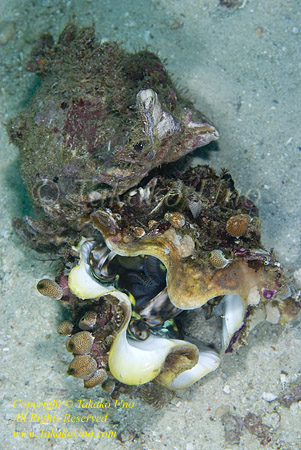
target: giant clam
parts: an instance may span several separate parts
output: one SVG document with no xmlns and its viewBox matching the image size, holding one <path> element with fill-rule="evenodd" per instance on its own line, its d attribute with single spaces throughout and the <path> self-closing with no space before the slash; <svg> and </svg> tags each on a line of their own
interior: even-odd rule
<svg viewBox="0 0 301 450">
<path fill-rule="evenodd" d="M 140 385 L 153 381 L 173 390 L 187 387 L 218 367 L 222 354 L 244 343 L 247 334 L 259 321 L 284 322 L 294 317 L 299 312 L 299 304 L 291 296 L 281 267 L 272 252 L 267 252 L 260 243 L 260 224 L 255 206 L 238 194 L 228 173 L 223 170 L 220 176 L 207 166 L 199 166 L 182 172 L 172 169 L 169 175 L 159 175 L 143 182 L 114 201 L 110 199 L 90 215 L 89 220 L 94 229 L 93 237 L 84 237 L 72 251 L 77 260 L 70 272 L 61 274 L 56 281 L 65 288 L 62 303 L 72 312 L 73 336 L 83 333 L 80 329 L 88 329 L 95 341 L 88 353 L 97 363 L 91 377 L 99 370 L 105 370 L 110 380 L 127 385 Z M 207 343 L 197 341 L 180 333 L 175 324 L 184 310 L 197 309 L 208 306 L 216 316 L 222 318 L 220 345 L 213 348 Z M 226 226 L 230 218 L 247 212 L 250 216 L 248 228 L 240 238 L 229 235 Z M 193 216 L 189 199 L 197 194 L 203 206 L 197 217 Z M 221 265 L 216 262 L 222 256 L 228 263 Z M 211 258 L 215 252 L 219 257 Z"/>
<path fill-rule="evenodd" d="M 40 251 L 54 251 L 65 260 L 65 268 L 54 281 L 46 279 L 38 283 L 38 292 L 58 299 L 71 315 L 59 327 L 59 333 L 69 336 L 65 347 L 74 355 L 67 373 L 83 380 L 86 389 L 99 385 L 108 393 L 117 392 L 121 385 L 137 386 L 153 382 L 171 389 L 187 387 L 218 367 L 223 354 L 244 343 L 249 330 L 263 319 L 278 323 L 288 321 L 298 313 L 300 305 L 292 296 L 280 264 L 276 260 L 274 253 L 263 249 L 260 240 L 260 223 L 256 206 L 236 191 L 231 177 L 225 169 L 218 175 L 206 165 L 184 170 L 171 163 L 195 149 L 219 138 L 218 132 L 208 119 L 179 95 L 159 58 L 147 50 L 129 55 L 115 43 L 97 44 L 93 28 L 78 29 L 69 23 L 55 45 L 50 35 L 43 35 L 33 50 L 28 68 L 41 76 L 41 84 L 36 90 L 26 110 L 7 125 L 11 139 L 20 149 L 22 175 L 39 218 L 25 217 L 14 221 L 15 231 L 31 246 Z M 187 335 L 180 325 L 183 311 L 204 308 L 221 322 L 221 343 L 213 346 Z"/>
</svg>

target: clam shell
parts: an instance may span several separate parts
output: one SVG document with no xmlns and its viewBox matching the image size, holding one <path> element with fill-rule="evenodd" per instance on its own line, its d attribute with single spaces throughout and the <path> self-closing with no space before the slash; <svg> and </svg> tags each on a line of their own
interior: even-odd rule
<svg viewBox="0 0 301 450">
<path fill-rule="evenodd" d="M 126 196 L 121 197 L 121 207 L 116 215 L 114 207 L 96 211 L 91 216 L 95 228 L 100 231 L 108 247 L 118 255 L 128 256 L 151 255 L 159 259 L 167 268 L 167 284 L 168 296 L 175 307 L 182 309 L 196 309 L 207 303 L 213 297 L 229 294 L 239 296 L 243 301 L 245 311 L 249 304 L 253 304 L 257 294 L 257 301 L 267 301 L 263 293 L 268 291 L 277 292 L 279 280 L 279 267 L 271 256 L 268 265 L 264 256 L 265 250 L 253 252 L 251 258 L 249 252 L 235 253 L 243 240 L 254 248 L 261 248 L 259 222 L 255 216 L 249 227 L 251 234 L 246 233 L 241 239 L 240 244 L 234 241 L 225 228 L 229 215 L 234 211 L 234 207 L 241 201 L 235 189 L 229 192 L 229 181 L 217 177 L 214 171 L 201 167 L 188 170 L 176 181 L 167 177 L 158 177 L 155 184 L 151 179 L 153 190 L 146 202 L 138 190 L 129 203 Z M 202 211 L 196 219 L 192 217 L 189 205 L 186 199 L 194 193 L 195 180 L 196 176 L 207 178 L 207 190 L 203 188 Z M 217 246 L 228 255 L 233 255 L 223 267 L 212 264 L 212 256 Z M 146 232 L 138 238 L 134 230 L 139 223 Z M 176 215 L 175 208 L 181 220 L 181 227 L 169 219 Z M 150 219 L 156 219 L 155 225 L 149 228 Z M 233 197 L 233 201 L 229 201 L 229 197 Z"/>
</svg>

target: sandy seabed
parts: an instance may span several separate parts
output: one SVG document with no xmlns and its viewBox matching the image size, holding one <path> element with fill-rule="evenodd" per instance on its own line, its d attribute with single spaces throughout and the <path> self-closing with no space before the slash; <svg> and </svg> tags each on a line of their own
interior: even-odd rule
<svg viewBox="0 0 301 450">
<path fill-rule="evenodd" d="M 225 356 L 218 370 L 188 389 L 177 393 L 163 409 L 157 411 L 139 399 L 120 398 L 124 403 L 101 398 L 99 389 L 84 390 L 81 380 L 67 377 L 66 371 L 71 355 L 66 352 L 63 339 L 55 331 L 63 314 L 58 303 L 38 295 L 35 288 L 38 279 L 55 276 L 55 267 L 52 261 L 26 248 L 14 235 L 11 224 L 12 218 L 28 213 L 29 206 L 20 174 L 17 149 L 8 142 L 4 123 L 19 111 L 29 97 L 36 76 L 25 72 L 22 68 L 39 33 L 50 32 L 56 38 L 69 19 L 80 25 L 89 25 L 94 21 L 98 38 L 119 41 L 129 52 L 147 47 L 167 60 L 167 65 L 179 87 L 186 90 L 188 98 L 214 122 L 221 135 L 218 147 L 210 146 L 194 152 L 194 162 L 210 164 L 217 170 L 225 166 L 229 169 L 239 190 L 258 204 L 262 221 L 263 243 L 266 248 L 273 248 L 290 277 L 300 278 L 300 244 L 301 240 L 300 201 L 301 164 L 300 89 L 300 5 L 298 0 L 248 0 L 237 4 L 236 8 L 223 7 L 218 0 L 140 0 L 108 1 L 98 0 L 43 0 L 36 2 L 25 0 L 2 0 L 0 4 L 1 99 L 0 158 L 1 207 L 0 256 L 1 305 L 0 353 L 1 439 L 0 448 L 9 449 L 156 449 L 190 450 L 271 449 L 294 450 L 301 448 L 301 404 L 296 401 L 288 407 L 278 401 L 282 394 L 300 375 L 301 348 L 300 319 L 283 326 L 263 323 L 249 335 L 247 346 L 232 354 Z M 248 422 L 251 413 L 257 417 L 257 428 Z M 103 407 L 104 402 L 111 402 L 107 408 Z M 262 437 L 258 423 L 262 423 Z"/>
</svg>

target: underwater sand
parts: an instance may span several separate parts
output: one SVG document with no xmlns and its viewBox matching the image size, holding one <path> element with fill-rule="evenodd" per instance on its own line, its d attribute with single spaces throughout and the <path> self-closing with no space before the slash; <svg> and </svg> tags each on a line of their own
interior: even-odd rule
<svg viewBox="0 0 301 450">
<path fill-rule="evenodd" d="M 247 195 L 258 204 L 262 221 L 262 241 L 266 248 L 273 248 L 290 276 L 301 268 L 300 239 L 301 128 L 300 123 L 300 65 L 301 13 L 299 0 L 247 0 L 242 8 L 231 9 L 219 5 L 218 0 L 174 0 L 74 1 L 44 0 L 37 2 L 26 0 L 0 0 L 1 100 L 0 158 L 1 176 L 0 279 L 1 283 L 0 374 L 1 418 L 0 449 L 95 449 L 252 450 L 260 448 L 294 450 L 301 448 L 301 403 L 295 402 L 289 407 L 283 406 L 277 399 L 290 384 L 300 376 L 301 360 L 301 325 L 298 319 L 285 326 L 261 324 L 249 336 L 248 345 L 237 352 L 224 357 L 218 370 L 188 389 L 177 393 L 159 412 L 135 397 L 133 408 L 115 408 L 113 400 L 108 410 L 78 408 L 80 400 L 96 402 L 100 397 L 100 389 L 84 390 L 82 382 L 65 374 L 71 356 L 65 349 L 64 338 L 57 335 L 56 328 L 63 315 L 58 302 L 37 295 L 35 284 L 43 276 L 55 276 L 55 264 L 25 247 L 14 235 L 11 225 L 11 218 L 29 213 L 30 208 L 20 176 L 17 150 L 9 144 L 4 125 L 8 118 L 16 115 L 28 98 L 36 77 L 21 70 L 39 33 L 50 32 L 56 37 L 70 18 L 80 25 L 90 25 L 93 20 L 100 38 L 122 42 L 126 50 L 133 51 L 146 46 L 168 60 L 168 68 L 180 87 L 187 90 L 187 95 L 214 123 L 222 135 L 218 145 L 200 149 L 194 153 L 194 161 L 211 165 L 216 169 L 227 167 L 241 193 Z M 63 422 L 66 413 L 76 418 L 86 414 L 104 417 L 107 411 L 107 421 L 92 424 Z M 27 412 L 21 405 L 27 402 L 51 402 L 56 400 L 58 409 L 38 409 Z M 242 426 L 242 421 L 250 413 L 256 414 L 269 429 L 265 442 L 264 427 Z M 41 436 L 52 429 L 65 431 L 71 436 L 53 437 Z M 42 424 L 35 414 L 45 415 L 49 414 L 60 422 Z M 101 431 L 114 432 L 120 437 L 100 437 Z M 32 416 L 37 422 L 29 422 Z"/>
</svg>

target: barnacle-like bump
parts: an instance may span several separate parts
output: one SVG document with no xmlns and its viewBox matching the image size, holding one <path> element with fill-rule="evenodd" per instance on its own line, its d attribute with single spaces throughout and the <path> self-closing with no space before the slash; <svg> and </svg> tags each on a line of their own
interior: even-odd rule
<svg viewBox="0 0 301 450">
<path fill-rule="evenodd" d="M 301 307 L 300 301 L 297 302 L 291 297 L 288 298 L 282 301 L 276 302 L 275 303 L 277 306 L 280 314 L 279 323 L 282 324 L 286 323 L 297 317 L 298 314 L 300 313 Z"/>
<path fill-rule="evenodd" d="M 72 361 L 71 362 L 67 371 L 67 374 L 77 378 L 80 378 L 85 380 L 89 378 L 96 372 L 97 368 L 97 364 L 95 359 L 88 355 L 76 355 Z"/>
<path fill-rule="evenodd" d="M 42 295 L 53 298 L 59 300 L 63 297 L 63 289 L 54 281 L 46 278 L 41 280 L 37 283 L 37 289 L 41 295 Z"/>
<path fill-rule="evenodd" d="M 249 215 L 245 214 L 238 214 L 240 215 L 233 216 L 229 218 L 226 224 L 226 229 L 227 233 L 234 237 L 239 237 L 242 235 L 247 231 L 251 218 Z"/>
<path fill-rule="evenodd" d="M 186 221 L 184 215 L 178 212 L 169 212 L 164 215 L 164 220 L 168 221 L 174 228 L 182 228 L 185 224 Z"/>
<path fill-rule="evenodd" d="M 209 255 L 209 260 L 210 262 L 214 267 L 219 269 L 222 268 L 226 267 L 230 262 L 231 261 L 226 258 L 221 250 L 212 250 Z"/>
<path fill-rule="evenodd" d="M 155 220 L 150 220 L 148 223 L 148 228 L 150 229 L 156 226 L 158 222 Z"/>
<path fill-rule="evenodd" d="M 112 335 L 108 335 L 104 340 L 104 344 L 106 348 L 111 348 L 112 345 L 114 341 L 114 337 Z"/>
<path fill-rule="evenodd" d="M 56 203 L 59 198 L 60 194 L 60 190 L 59 185 L 51 180 L 47 179 L 42 179 L 44 180 L 39 180 L 37 184 L 33 187 L 32 193 L 33 197 L 38 199 L 42 205 L 45 204 L 51 204 Z"/>
<path fill-rule="evenodd" d="M 59 325 L 57 330 L 59 334 L 67 336 L 67 335 L 71 335 L 73 330 L 74 326 L 72 322 L 68 320 L 65 320 Z"/>
<path fill-rule="evenodd" d="M 78 325 L 81 330 L 88 330 L 86 331 L 92 330 L 97 320 L 97 315 L 96 311 L 94 311 L 90 310 L 92 311 L 87 311 L 84 315 L 80 320 Z"/>
<path fill-rule="evenodd" d="M 133 231 L 135 236 L 138 238 L 140 238 L 144 236 L 145 234 L 145 230 L 141 227 L 135 227 Z"/>
<path fill-rule="evenodd" d="M 82 331 L 75 334 L 69 339 L 67 340 L 66 345 L 67 350 L 75 354 L 82 355 L 89 353 L 92 347 L 94 339 L 91 333 L 87 331 Z"/>
<path fill-rule="evenodd" d="M 92 376 L 92 377 L 86 380 L 84 380 L 84 387 L 88 389 L 96 386 L 103 383 L 107 380 L 108 376 L 105 370 L 103 369 L 98 369 Z"/>
<path fill-rule="evenodd" d="M 101 386 L 103 391 L 110 395 L 111 394 L 112 394 L 115 388 L 115 384 L 114 380 L 110 379 L 108 379 L 104 381 Z"/>
</svg>

